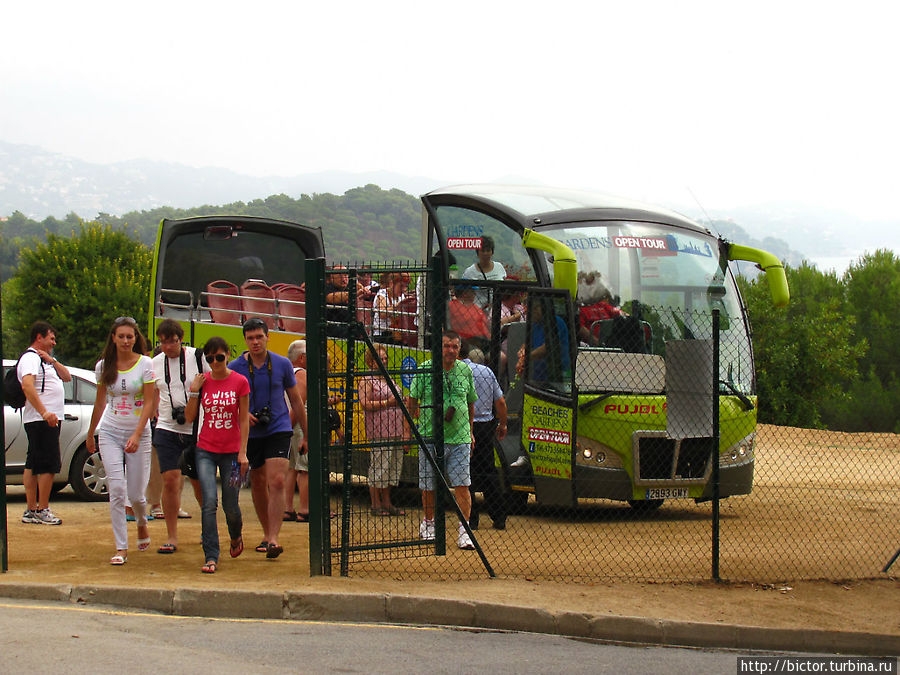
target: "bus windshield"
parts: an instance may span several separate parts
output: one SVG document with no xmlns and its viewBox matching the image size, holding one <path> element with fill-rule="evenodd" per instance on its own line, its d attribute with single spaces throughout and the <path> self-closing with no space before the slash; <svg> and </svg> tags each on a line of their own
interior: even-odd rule
<svg viewBox="0 0 900 675">
<path fill-rule="evenodd" d="M 713 309 L 720 310 L 721 348 L 723 376 L 746 393 L 752 390 L 753 371 L 747 331 L 735 283 L 727 267 L 723 268 L 716 239 L 703 233 L 652 223 L 617 221 L 597 221 L 544 229 L 540 232 L 556 239 L 574 251 L 578 265 L 578 303 L 581 308 L 606 302 L 606 311 L 597 315 L 597 322 L 620 315 L 634 316 L 646 326 L 648 352 L 664 355 L 666 340 L 710 338 L 712 334 L 711 318 Z M 598 332 L 602 325 L 588 326 Z"/>
</svg>

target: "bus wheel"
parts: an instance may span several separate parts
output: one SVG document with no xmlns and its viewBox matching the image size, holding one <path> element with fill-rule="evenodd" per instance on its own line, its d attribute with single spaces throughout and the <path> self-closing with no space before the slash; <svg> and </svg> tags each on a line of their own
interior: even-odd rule
<svg viewBox="0 0 900 675">
<path fill-rule="evenodd" d="M 524 491 L 520 491 L 519 490 L 507 492 L 507 501 L 510 514 L 517 515 L 524 513 L 528 501 L 529 493 Z"/>
<path fill-rule="evenodd" d="M 646 514 L 657 510 L 660 508 L 664 501 L 663 499 L 654 499 L 650 500 L 629 500 L 628 503 L 631 508 L 638 514 Z"/>
</svg>

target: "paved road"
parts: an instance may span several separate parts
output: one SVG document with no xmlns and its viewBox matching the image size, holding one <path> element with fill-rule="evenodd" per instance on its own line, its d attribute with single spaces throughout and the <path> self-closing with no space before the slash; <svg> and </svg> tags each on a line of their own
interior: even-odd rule
<svg viewBox="0 0 900 675">
<path fill-rule="evenodd" d="M 210 619 L 127 612 L 65 604 L 0 600 L 0 672 L 91 673 L 209 672 L 245 674 L 249 672 L 444 673 L 489 672 L 493 674 L 562 672 L 577 673 L 673 672 L 710 673 L 735 672 L 736 653 L 668 648 L 647 648 L 610 645 L 545 635 L 437 628 L 313 622 Z"/>
</svg>

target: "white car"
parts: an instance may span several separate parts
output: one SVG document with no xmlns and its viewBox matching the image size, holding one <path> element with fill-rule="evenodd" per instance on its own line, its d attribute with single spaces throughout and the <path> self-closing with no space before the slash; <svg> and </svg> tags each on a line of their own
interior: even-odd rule
<svg viewBox="0 0 900 675">
<path fill-rule="evenodd" d="M 54 490 L 62 489 L 69 483 L 76 495 L 85 500 L 100 501 L 108 499 L 106 474 L 99 453 L 89 455 L 85 444 L 96 394 L 96 381 L 94 372 L 78 368 L 68 367 L 73 379 L 64 384 L 65 396 L 65 416 L 62 424 L 60 440 L 61 470 L 54 479 Z M 21 485 L 28 443 L 22 420 L 22 410 L 15 411 L 8 405 L 4 405 L 6 464 L 7 485 Z M 16 366 L 16 360 L 3 359 L 3 373 Z"/>
</svg>

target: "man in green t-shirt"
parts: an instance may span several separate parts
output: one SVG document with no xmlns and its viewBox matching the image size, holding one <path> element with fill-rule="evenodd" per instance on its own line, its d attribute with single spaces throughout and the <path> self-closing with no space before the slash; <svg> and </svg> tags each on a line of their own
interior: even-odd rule
<svg viewBox="0 0 900 675">
<path fill-rule="evenodd" d="M 471 506 L 470 491 L 470 459 L 474 437 L 473 433 L 474 403 L 477 399 L 471 369 L 458 359 L 461 343 L 459 335 L 452 331 L 445 331 L 442 337 L 442 365 L 443 409 L 441 413 L 444 419 L 444 470 L 463 516 L 469 518 Z M 429 407 L 419 415 L 419 402 L 429 406 L 433 403 L 431 375 L 426 371 L 415 376 L 411 385 L 407 408 L 413 418 L 419 416 L 419 431 L 426 438 L 431 438 L 433 412 Z M 433 468 L 424 453 L 419 452 L 419 486 L 422 490 L 422 498 L 425 517 L 419 528 L 420 538 L 432 541 L 435 537 L 434 521 L 435 479 Z M 460 523 L 457 543 L 460 549 L 475 549 L 470 538 Z M 436 451 L 433 444 L 426 444 L 433 457 Z M 432 361 L 427 361 L 421 367 L 427 371 Z"/>
</svg>

